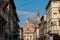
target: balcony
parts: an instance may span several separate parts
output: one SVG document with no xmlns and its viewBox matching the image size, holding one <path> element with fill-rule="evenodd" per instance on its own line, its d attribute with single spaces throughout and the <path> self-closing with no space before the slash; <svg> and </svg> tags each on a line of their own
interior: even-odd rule
<svg viewBox="0 0 60 40">
<path fill-rule="evenodd" d="M 0 8 L 0 24 L 3 24 L 7 22 L 7 16 Z"/>
<path fill-rule="evenodd" d="M 52 25 L 52 26 L 48 28 L 48 30 L 49 34 L 53 35 L 54 34 L 59 34 L 60 29 L 59 28 L 60 26 Z"/>
</svg>

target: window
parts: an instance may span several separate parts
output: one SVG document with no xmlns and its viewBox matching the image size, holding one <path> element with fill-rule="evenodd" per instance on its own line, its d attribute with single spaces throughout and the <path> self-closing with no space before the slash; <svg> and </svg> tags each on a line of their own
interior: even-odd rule
<svg viewBox="0 0 60 40">
<path fill-rule="evenodd" d="M 52 25 L 52 31 L 53 31 L 57 30 L 57 26 L 56 25 Z"/>
<path fill-rule="evenodd" d="M 29 38 L 28 34 L 26 37 L 27 40 L 30 40 L 27 38 Z"/>
<path fill-rule="evenodd" d="M 5 37 L 5 40 L 7 40 L 8 36 L 8 35 L 5 31 L 4 39 Z"/>
<path fill-rule="evenodd" d="M 27 40 L 29 40 L 28 37 Z"/>
<path fill-rule="evenodd" d="M 57 30 L 57 26 L 55 24 L 54 26 L 54 30 Z"/>
<path fill-rule="evenodd" d="M 60 26 L 60 22 L 59 20 L 59 24 Z"/>
<path fill-rule="evenodd" d="M 59 1 L 59 3 L 60 3 L 60 2 Z"/>
<path fill-rule="evenodd" d="M 32 37 L 30 34 L 30 39 Z"/>
<path fill-rule="evenodd" d="M 59 10 L 59 15 L 60 13 L 60 8 Z"/>
<path fill-rule="evenodd" d="M 4 11 L 4 12 L 7 16 L 7 8 L 6 8 L 2 10 Z"/>
<path fill-rule="evenodd" d="M 53 18 L 57 18 L 57 13 L 53 13 Z"/>
</svg>

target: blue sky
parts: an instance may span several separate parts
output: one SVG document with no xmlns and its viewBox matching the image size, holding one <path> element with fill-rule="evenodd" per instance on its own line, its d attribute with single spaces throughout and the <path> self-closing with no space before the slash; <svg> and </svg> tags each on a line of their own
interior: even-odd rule
<svg viewBox="0 0 60 40">
<path fill-rule="evenodd" d="M 28 17 L 34 19 L 35 19 L 36 15 L 37 8 L 39 8 L 40 14 L 40 16 L 44 15 L 46 12 L 46 8 L 45 10 L 47 3 L 48 5 L 49 0 L 14 0 L 16 6 L 16 10 L 19 18 L 20 20 L 19 25 L 22 27 L 24 27 L 26 23 L 26 21 Z"/>
</svg>

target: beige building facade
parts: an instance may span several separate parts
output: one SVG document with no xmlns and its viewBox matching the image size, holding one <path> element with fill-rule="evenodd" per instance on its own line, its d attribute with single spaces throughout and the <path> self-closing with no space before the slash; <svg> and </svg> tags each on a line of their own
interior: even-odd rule
<svg viewBox="0 0 60 40">
<path fill-rule="evenodd" d="M 50 39 L 56 40 L 60 40 L 59 38 L 60 32 L 60 0 L 50 0 L 46 8 L 47 12 L 46 16 L 47 18 L 47 31 L 49 35 L 50 38 L 48 39 L 52 40 Z"/>
</svg>

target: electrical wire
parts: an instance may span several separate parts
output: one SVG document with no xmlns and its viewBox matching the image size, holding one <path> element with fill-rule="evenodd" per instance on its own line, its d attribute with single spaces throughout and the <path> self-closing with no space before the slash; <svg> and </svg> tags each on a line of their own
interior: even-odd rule
<svg viewBox="0 0 60 40">
<path fill-rule="evenodd" d="M 28 2 L 24 4 L 17 6 L 17 8 L 19 8 L 27 5 L 33 3 L 37 1 L 38 0 L 35 0 Z"/>
</svg>

